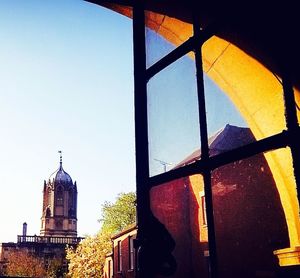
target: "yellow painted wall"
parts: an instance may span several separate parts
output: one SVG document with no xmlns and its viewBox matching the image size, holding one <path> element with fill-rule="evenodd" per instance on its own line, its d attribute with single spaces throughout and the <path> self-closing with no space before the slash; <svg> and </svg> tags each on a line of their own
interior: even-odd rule
<svg viewBox="0 0 300 278">
<path fill-rule="evenodd" d="M 283 91 L 282 86 L 273 74 L 264 66 L 235 46 L 216 37 L 214 37 L 205 43 L 202 49 L 204 60 L 204 70 L 213 81 L 224 91 L 234 104 L 246 121 L 257 140 L 262 139 L 280 132 L 285 129 Z M 291 246 L 298 246 L 300 237 L 299 209 L 290 152 L 288 148 L 264 154 L 267 160 L 277 186 L 288 224 L 290 241 Z M 296 93 L 299 99 L 299 92 Z"/>
<path fill-rule="evenodd" d="M 195 198 L 198 204 L 198 210 L 199 208 L 198 215 L 198 221 L 195 221 L 196 224 L 199 225 L 199 242 L 208 242 L 208 236 L 207 225 L 203 225 L 203 214 L 201 200 L 201 196 L 204 195 L 204 183 L 202 175 L 196 174 L 198 175 L 195 175 L 189 176 L 189 180 L 191 188 L 195 196 Z M 198 230 L 194 228 L 193 228 L 191 229 L 191 233 L 196 233 L 194 232 Z M 193 219 L 192 216 L 191 219 Z M 190 224 L 193 225 L 193 223 Z M 196 237 L 196 235 L 193 236 Z"/>
</svg>

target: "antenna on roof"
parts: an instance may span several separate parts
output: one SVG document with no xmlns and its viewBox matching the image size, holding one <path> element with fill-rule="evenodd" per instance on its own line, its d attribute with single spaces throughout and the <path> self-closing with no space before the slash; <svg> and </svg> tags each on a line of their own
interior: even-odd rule
<svg viewBox="0 0 300 278">
<path fill-rule="evenodd" d="M 167 165 L 172 165 L 172 163 L 171 163 L 157 159 L 154 158 L 154 160 L 159 162 L 159 163 L 163 165 L 164 169 L 164 172 L 166 172 L 167 168 L 166 169 Z"/>
</svg>

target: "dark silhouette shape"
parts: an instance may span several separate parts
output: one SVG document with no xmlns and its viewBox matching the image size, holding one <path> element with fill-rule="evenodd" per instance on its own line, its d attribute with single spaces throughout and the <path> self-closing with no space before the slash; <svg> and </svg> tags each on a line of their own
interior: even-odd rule
<svg viewBox="0 0 300 278">
<path fill-rule="evenodd" d="M 148 220 L 149 228 L 146 233 L 146 236 L 140 243 L 137 254 L 138 254 L 138 258 L 139 272 L 148 276 L 146 277 L 151 277 L 155 274 L 160 274 L 165 276 L 169 276 L 175 273 L 177 268 L 177 264 L 175 259 L 172 253 L 175 247 L 175 242 L 171 235 L 162 223 L 155 217 L 151 214 Z"/>
</svg>

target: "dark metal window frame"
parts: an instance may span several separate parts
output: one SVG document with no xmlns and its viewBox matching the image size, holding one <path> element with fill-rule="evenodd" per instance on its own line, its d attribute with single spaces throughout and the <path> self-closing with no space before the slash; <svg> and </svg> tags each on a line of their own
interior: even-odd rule
<svg viewBox="0 0 300 278">
<path fill-rule="evenodd" d="M 193 17 L 193 36 L 147 69 L 146 64 L 145 29 L 145 12 L 142 1 L 135 1 L 133 8 L 133 29 L 134 51 L 134 85 L 136 148 L 136 171 L 137 193 L 137 207 L 138 239 L 142 245 L 143 236 L 148 228 L 147 219 L 151 212 L 150 207 L 149 191 L 152 187 L 180 178 L 195 174 L 202 174 L 204 181 L 208 233 L 210 272 L 210 277 L 217 277 L 217 259 L 213 213 L 213 209 L 211 183 L 211 171 L 219 167 L 241 159 L 244 159 L 259 153 L 266 152 L 281 148 L 290 147 L 292 156 L 294 171 L 297 187 L 298 196 L 300 196 L 300 147 L 297 141 L 300 137 L 300 130 L 298 120 L 292 83 L 289 78 L 288 69 L 283 68 L 282 84 L 284 97 L 285 111 L 286 129 L 277 134 L 238 148 L 212 157 L 209 156 L 209 152 L 206 115 L 204 89 L 202 60 L 201 47 L 203 43 L 216 33 L 219 23 L 212 24 L 204 30 L 201 30 L 196 16 Z M 192 164 L 188 165 L 151 177 L 150 178 L 149 171 L 148 130 L 147 107 L 147 82 L 156 74 L 186 54 L 191 51 L 195 52 L 195 58 L 198 98 L 200 133 L 201 159 Z"/>
</svg>

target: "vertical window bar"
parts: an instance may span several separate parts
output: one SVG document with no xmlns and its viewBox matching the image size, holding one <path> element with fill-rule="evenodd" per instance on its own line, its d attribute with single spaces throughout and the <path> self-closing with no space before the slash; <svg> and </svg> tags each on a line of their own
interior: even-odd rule
<svg viewBox="0 0 300 278">
<path fill-rule="evenodd" d="M 135 137 L 136 159 L 136 165 L 137 209 L 137 224 L 138 228 L 137 237 L 137 245 L 139 249 L 145 241 L 145 236 L 147 229 L 148 218 L 150 214 L 150 205 L 148 179 L 149 177 L 148 129 L 147 116 L 147 86 L 145 77 L 146 71 L 146 59 L 145 36 L 145 18 L 143 1 L 135 0 L 133 8 L 133 28 L 134 74 L 134 95 L 135 117 Z M 137 272 L 137 277 L 148 277 L 148 273 L 142 273 L 145 272 L 142 264 L 138 259 Z"/>
<path fill-rule="evenodd" d="M 198 96 L 199 115 L 200 127 L 201 149 L 201 160 L 203 160 L 204 167 L 203 174 L 205 196 L 206 208 L 207 221 L 208 235 L 209 257 L 209 274 L 211 278 L 217 278 L 217 258 L 216 245 L 215 232 L 213 210 L 212 192 L 211 183 L 211 173 L 209 163 L 209 154 L 208 137 L 207 128 L 206 109 L 205 104 L 204 83 L 202 57 L 201 49 L 202 45 L 195 43 L 194 47 L 196 68 L 196 73 Z M 195 13 L 193 16 L 193 26 L 194 36 L 198 37 L 201 33 L 199 20 L 197 15 Z M 197 10 L 194 6 L 193 11 Z"/>
<path fill-rule="evenodd" d="M 283 72 L 283 76 L 282 81 L 284 94 L 285 108 L 285 113 L 286 123 L 288 131 L 289 143 L 291 149 L 295 180 L 296 180 L 296 186 L 298 198 L 298 202 L 300 206 L 300 159 L 299 136 L 299 125 L 297 117 L 296 104 L 293 87 L 292 83 L 289 77 L 288 70 L 284 68 Z"/>
</svg>

